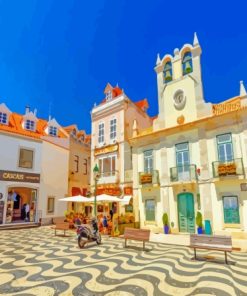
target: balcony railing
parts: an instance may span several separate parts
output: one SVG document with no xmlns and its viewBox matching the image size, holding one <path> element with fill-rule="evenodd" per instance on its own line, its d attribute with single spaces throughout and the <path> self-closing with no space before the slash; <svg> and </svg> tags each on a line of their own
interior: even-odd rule
<svg viewBox="0 0 247 296">
<path fill-rule="evenodd" d="M 115 183 L 119 181 L 119 172 L 117 171 L 111 171 L 107 172 L 103 172 L 99 173 L 98 184 Z"/>
<path fill-rule="evenodd" d="M 197 180 L 197 172 L 196 165 L 192 164 L 190 165 L 184 165 L 170 168 L 170 180 L 171 182 L 186 181 L 188 182 L 189 181 Z"/>
<path fill-rule="evenodd" d="M 230 161 L 223 162 L 221 161 L 216 161 L 212 163 L 213 170 L 213 174 L 214 178 L 229 176 L 233 176 L 236 175 L 236 176 L 240 175 L 244 175 L 244 169 L 243 162 L 242 158 L 237 158 Z"/>
<path fill-rule="evenodd" d="M 153 185 L 158 185 L 160 183 L 159 180 L 159 171 L 157 170 L 151 170 L 153 171 L 145 172 L 139 172 L 139 184 L 144 185 L 152 184 Z"/>
</svg>

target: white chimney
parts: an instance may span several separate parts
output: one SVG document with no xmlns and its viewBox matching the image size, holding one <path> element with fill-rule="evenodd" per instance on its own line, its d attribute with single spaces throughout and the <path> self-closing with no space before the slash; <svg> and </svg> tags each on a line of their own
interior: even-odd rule
<svg viewBox="0 0 247 296">
<path fill-rule="evenodd" d="M 30 111 L 30 106 L 27 105 L 25 108 L 25 114 L 28 114 Z"/>
</svg>

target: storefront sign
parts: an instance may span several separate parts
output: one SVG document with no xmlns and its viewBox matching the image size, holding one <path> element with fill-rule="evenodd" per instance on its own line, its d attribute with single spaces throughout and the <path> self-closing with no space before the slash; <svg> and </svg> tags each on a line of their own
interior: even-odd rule
<svg viewBox="0 0 247 296">
<path fill-rule="evenodd" d="M 0 181 L 11 181 L 22 182 L 35 183 L 39 183 L 40 181 L 40 174 L 28 173 L 12 171 L 6 171 L 0 170 Z"/>
<path fill-rule="evenodd" d="M 233 111 L 239 110 L 241 108 L 241 104 L 240 100 L 238 100 L 236 101 L 227 103 L 217 104 L 213 105 L 213 115 L 218 115 L 226 113 Z"/>
<path fill-rule="evenodd" d="M 144 174 L 140 176 L 140 183 L 143 184 L 152 183 L 152 174 Z"/>
<path fill-rule="evenodd" d="M 113 188 L 97 188 L 97 195 L 106 194 L 114 196 L 120 196 L 122 193 L 122 191 L 120 187 L 115 187 Z"/>
<path fill-rule="evenodd" d="M 124 190 L 124 194 L 127 195 L 132 195 L 133 193 L 133 188 L 131 187 L 125 187 Z"/>
<path fill-rule="evenodd" d="M 242 191 L 247 191 L 247 183 L 242 183 L 240 184 L 241 190 Z"/>
<path fill-rule="evenodd" d="M 111 145 L 100 148 L 95 148 L 94 153 L 95 156 L 103 154 L 105 154 L 118 151 L 118 144 L 114 144 L 116 145 Z"/>
</svg>

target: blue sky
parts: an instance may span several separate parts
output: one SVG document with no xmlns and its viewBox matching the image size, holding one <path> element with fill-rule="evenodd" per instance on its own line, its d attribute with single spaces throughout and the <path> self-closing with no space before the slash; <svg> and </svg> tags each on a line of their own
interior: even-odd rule
<svg viewBox="0 0 247 296">
<path fill-rule="evenodd" d="M 118 84 L 132 100 L 136 101 L 147 97 L 150 104 L 149 114 L 154 115 L 158 113 L 156 76 L 154 69 L 157 53 L 162 56 L 167 53 L 172 53 L 175 47 L 181 48 L 184 43 L 192 43 L 195 30 L 202 48 L 202 71 L 204 86 L 205 101 L 218 102 L 239 94 L 239 81 L 243 79 L 247 88 L 247 40 L 246 7 L 245 2 L 208 1 L 204 1 L 128 0 L 97 0 L 93 1 L 75 0 L 0 0 L 0 103 L 4 101 L 13 112 L 24 113 L 25 105 L 30 105 L 32 110 L 37 107 L 39 117 L 47 119 L 49 112 L 64 126 L 76 123 L 80 128 L 90 132 L 90 111 L 95 102 L 98 103 L 102 100 L 104 87 L 108 81 L 113 85 Z"/>
</svg>

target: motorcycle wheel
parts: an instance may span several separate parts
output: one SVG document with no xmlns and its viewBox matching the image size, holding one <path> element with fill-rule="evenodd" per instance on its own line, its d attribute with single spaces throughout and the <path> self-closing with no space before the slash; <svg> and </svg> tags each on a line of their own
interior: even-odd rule
<svg viewBox="0 0 247 296">
<path fill-rule="evenodd" d="M 85 241 L 80 235 L 78 238 L 78 244 L 79 248 L 82 248 L 80 249 L 84 248 L 85 245 L 87 241 Z"/>
<path fill-rule="evenodd" d="M 102 235 L 98 234 L 96 242 L 98 245 L 101 244 L 101 236 Z"/>
</svg>

